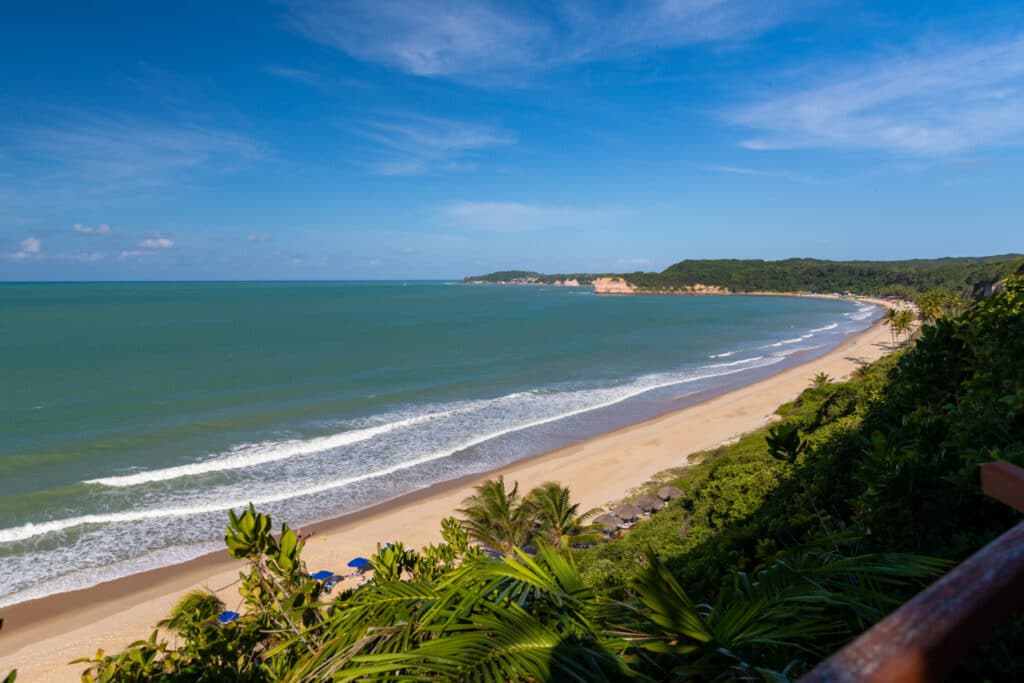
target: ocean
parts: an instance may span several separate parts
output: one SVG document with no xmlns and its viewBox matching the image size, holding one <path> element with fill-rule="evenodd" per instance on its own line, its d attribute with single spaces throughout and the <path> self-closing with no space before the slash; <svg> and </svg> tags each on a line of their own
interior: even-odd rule
<svg viewBox="0 0 1024 683">
<path fill-rule="evenodd" d="M 647 418 L 749 382 L 829 350 L 881 314 L 877 308 L 857 301 L 753 296 L 595 296 L 588 288 L 471 286 L 448 282 L 279 282 L 271 283 L 177 283 L 1 284 L 0 298 L 0 606 L 182 561 L 221 548 L 227 509 L 252 504 L 295 526 L 352 512 L 444 480 L 484 471 Z"/>
</svg>

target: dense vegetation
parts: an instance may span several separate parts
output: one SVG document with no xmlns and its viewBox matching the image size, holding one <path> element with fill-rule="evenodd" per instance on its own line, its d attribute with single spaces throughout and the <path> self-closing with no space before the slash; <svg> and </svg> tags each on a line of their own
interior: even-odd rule
<svg viewBox="0 0 1024 683">
<path fill-rule="evenodd" d="M 1024 267 L 1024 255 L 1012 254 L 987 257 L 892 261 L 835 261 L 796 258 L 777 261 L 751 260 L 685 260 L 671 266 L 660 273 L 637 272 L 625 275 L 626 280 L 643 290 L 669 291 L 697 284 L 726 287 L 735 292 L 764 291 L 810 291 L 827 293 L 849 291 L 861 294 L 894 295 L 912 298 L 931 290 L 939 290 L 975 298 L 989 292 L 992 285 Z"/>
<path fill-rule="evenodd" d="M 445 543 L 415 552 L 398 545 L 377 549 L 370 583 L 329 600 L 301 563 L 302 541 L 284 525 L 279 539 L 271 535 L 271 520 L 251 509 L 230 519 L 226 540 L 231 554 L 247 562 L 240 589 L 246 614 L 226 626 L 218 623 L 219 600 L 203 594 L 186 596 L 161 628 L 177 637 L 172 645 L 158 631 L 123 652 L 86 659 L 87 680 L 523 680 L 649 680 L 788 679 L 798 675 L 907 597 L 941 565 L 924 554 L 958 562 L 1019 521 L 1020 515 L 980 494 L 978 464 L 1000 458 L 1024 465 L 1024 277 L 1010 277 L 1005 292 L 983 300 L 958 317 L 927 326 L 914 347 L 862 368 L 851 382 L 837 383 L 820 374 L 798 400 L 779 409 L 780 420 L 770 428 L 693 458 L 694 464 L 663 476 L 686 494 L 619 540 L 577 552 L 570 547 L 589 530 L 562 486 L 548 485 L 523 496 L 500 480 L 483 483 L 443 528 Z M 966 680 L 1005 679 L 1024 668 L 1024 620 L 1019 619 L 991 638 L 960 674 Z M 489 557 L 470 543 L 479 540 L 499 552 Z M 530 542 L 538 547 L 533 557 L 520 549 Z"/>
<path fill-rule="evenodd" d="M 652 547 L 676 578 L 694 595 L 708 597 L 727 587 L 732 571 L 755 571 L 805 547 L 836 548 L 850 553 L 913 552 L 960 561 L 1019 521 L 1022 515 L 981 495 L 978 465 L 997 459 L 1024 465 L 1024 277 L 1008 278 L 1005 293 L 985 299 L 958 319 L 943 319 L 927 327 L 914 347 L 861 369 L 853 382 L 833 383 L 821 378 L 794 403 L 780 407 L 776 438 L 788 426 L 798 429 L 807 445 L 792 461 L 772 451 L 769 429 L 747 435 L 737 443 L 694 456 L 695 465 L 665 475 L 666 480 L 686 492 L 686 497 L 618 541 L 588 551 L 579 561 L 589 584 L 621 592 L 632 566 Z M 986 649 L 973 658 L 966 679 L 1001 678 L 1024 668 L 1024 621 L 1019 620 L 986 643 Z M 902 599 L 908 596 L 905 588 L 892 592 Z"/>
</svg>

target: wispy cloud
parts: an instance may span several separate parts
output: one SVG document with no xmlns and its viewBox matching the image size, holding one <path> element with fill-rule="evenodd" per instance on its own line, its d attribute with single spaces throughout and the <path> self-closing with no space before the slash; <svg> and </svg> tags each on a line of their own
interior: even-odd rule
<svg viewBox="0 0 1024 683">
<path fill-rule="evenodd" d="M 21 240 L 19 250 L 2 255 L 6 258 L 17 261 L 46 261 L 50 260 L 67 262 L 88 263 L 95 263 L 103 260 L 107 255 L 98 251 L 52 252 L 43 251 L 42 242 L 39 238 L 33 236 Z"/>
<path fill-rule="evenodd" d="M 359 59 L 379 63 L 416 75 L 461 78 L 492 78 L 497 74 L 525 74 L 565 64 L 593 61 L 698 43 L 744 39 L 786 20 L 795 2 L 761 2 L 754 0 L 636 0 L 618 5 L 567 2 L 529 7 L 526 3 L 504 3 L 491 0 L 441 0 L 427 4 L 413 0 L 368 3 L 357 0 L 289 0 L 291 26 L 310 39 L 339 49 Z"/>
<path fill-rule="evenodd" d="M 513 202 L 481 202 L 457 201 L 444 205 L 441 210 L 442 220 L 450 226 L 479 230 L 499 232 L 522 232 L 547 229 L 570 228 L 596 224 L 620 215 L 620 211 L 613 209 L 584 209 L 572 207 L 535 205 Z"/>
<path fill-rule="evenodd" d="M 418 116 L 404 116 L 368 121 L 357 129 L 357 133 L 377 146 L 376 157 L 368 163 L 372 171 L 380 175 L 411 175 L 440 170 L 468 170 L 476 167 L 475 157 L 484 149 L 515 144 L 516 139 L 513 135 L 496 127 L 462 121 Z"/>
<path fill-rule="evenodd" d="M 782 171 L 766 169 L 759 169 L 744 167 L 724 165 L 701 165 L 697 168 L 714 172 L 757 177 L 776 178 L 800 183 L 818 185 L 821 181 L 813 177 Z"/>
<path fill-rule="evenodd" d="M 140 241 L 137 246 L 141 249 L 149 249 L 153 250 L 160 249 L 171 249 L 174 245 L 173 240 L 165 237 L 150 237 Z"/>
<path fill-rule="evenodd" d="M 882 150 L 929 155 L 953 153 L 995 143 L 1013 142 L 1024 134 L 1024 37 L 1019 37 L 980 45 L 948 44 L 890 56 L 865 65 L 820 75 L 814 84 L 797 88 L 786 94 L 773 95 L 727 113 L 726 118 L 739 125 L 763 132 L 742 142 L 748 149 L 767 150 L 813 147 Z"/>
<path fill-rule="evenodd" d="M 100 224 L 96 226 L 89 226 L 79 223 L 74 224 L 72 229 L 76 234 L 90 236 L 108 236 L 112 234 L 112 230 L 108 224 Z"/>
<path fill-rule="evenodd" d="M 271 240 L 270 236 L 265 234 L 251 234 L 247 236 L 247 242 L 258 243 L 265 243 Z"/>
<path fill-rule="evenodd" d="M 319 74 L 312 72 L 300 69 L 276 65 L 266 66 L 265 70 L 268 74 L 312 86 L 318 86 L 322 84 L 322 80 Z"/>
<path fill-rule="evenodd" d="M 21 240 L 19 249 L 14 252 L 10 252 L 6 254 L 7 258 L 20 261 L 39 258 L 43 256 L 41 239 L 34 237 L 27 237 Z"/>
<path fill-rule="evenodd" d="M 9 129 L 14 141 L 10 150 L 24 168 L 31 168 L 37 181 L 74 184 L 76 188 L 93 192 L 122 192 L 128 189 L 163 186 L 187 179 L 193 174 L 201 172 L 224 172 L 266 156 L 269 152 L 260 144 L 236 132 L 207 127 L 159 123 L 118 115 L 74 114 L 53 122 Z"/>
<path fill-rule="evenodd" d="M 106 253 L 95 251 L 78 251 L 80 252 L 60 253 L 55 256 L 57 260 L 81 263 L 96 263 L 105 259 Z"/>
</svg>

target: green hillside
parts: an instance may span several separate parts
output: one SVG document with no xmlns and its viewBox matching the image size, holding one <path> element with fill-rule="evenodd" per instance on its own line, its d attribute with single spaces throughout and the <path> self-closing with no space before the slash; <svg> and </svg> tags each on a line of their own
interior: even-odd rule
<svg viewBox="0 0 1024 683">
<path fill-rule="evenodd" d="M 853 292 L 863 294 L 894 295 L 912 297 L 927 291 L 938 290 L 975 297 L 984 293 L 995 283 L 1024 267 L 1024 255 L 1008 254 L 995 256 L 889 261 L 832 261 L 816 259 L 794 258 L 777 261 L 724 259 L 720 260 L 686 260 L 676 263 L 660 273 L 638 272 L 624 275 L 627 281 L 645 291 L 669 291 L 696 284 L 726 287 L 735 292 L 778 291 Z"/>
</svg>

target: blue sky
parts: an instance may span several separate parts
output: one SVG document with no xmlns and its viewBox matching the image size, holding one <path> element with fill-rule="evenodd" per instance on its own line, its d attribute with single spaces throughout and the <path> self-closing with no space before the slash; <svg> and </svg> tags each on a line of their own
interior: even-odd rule
<svg viewBox="0 0 1024 683">
<path fill-rule="evenodd" d="M 362 2 L 291 0 L 268 2 L 23 2 L 5 9 L 0 37 L 0 280 L 448 278 L 506 268 L 530 268 L 548 272 L 659 270 L 682 258 L 901 258 L 1024 252 L 1024 9 L 1019 3 L 660 0 L 624 2 Z"/>
</svg>

